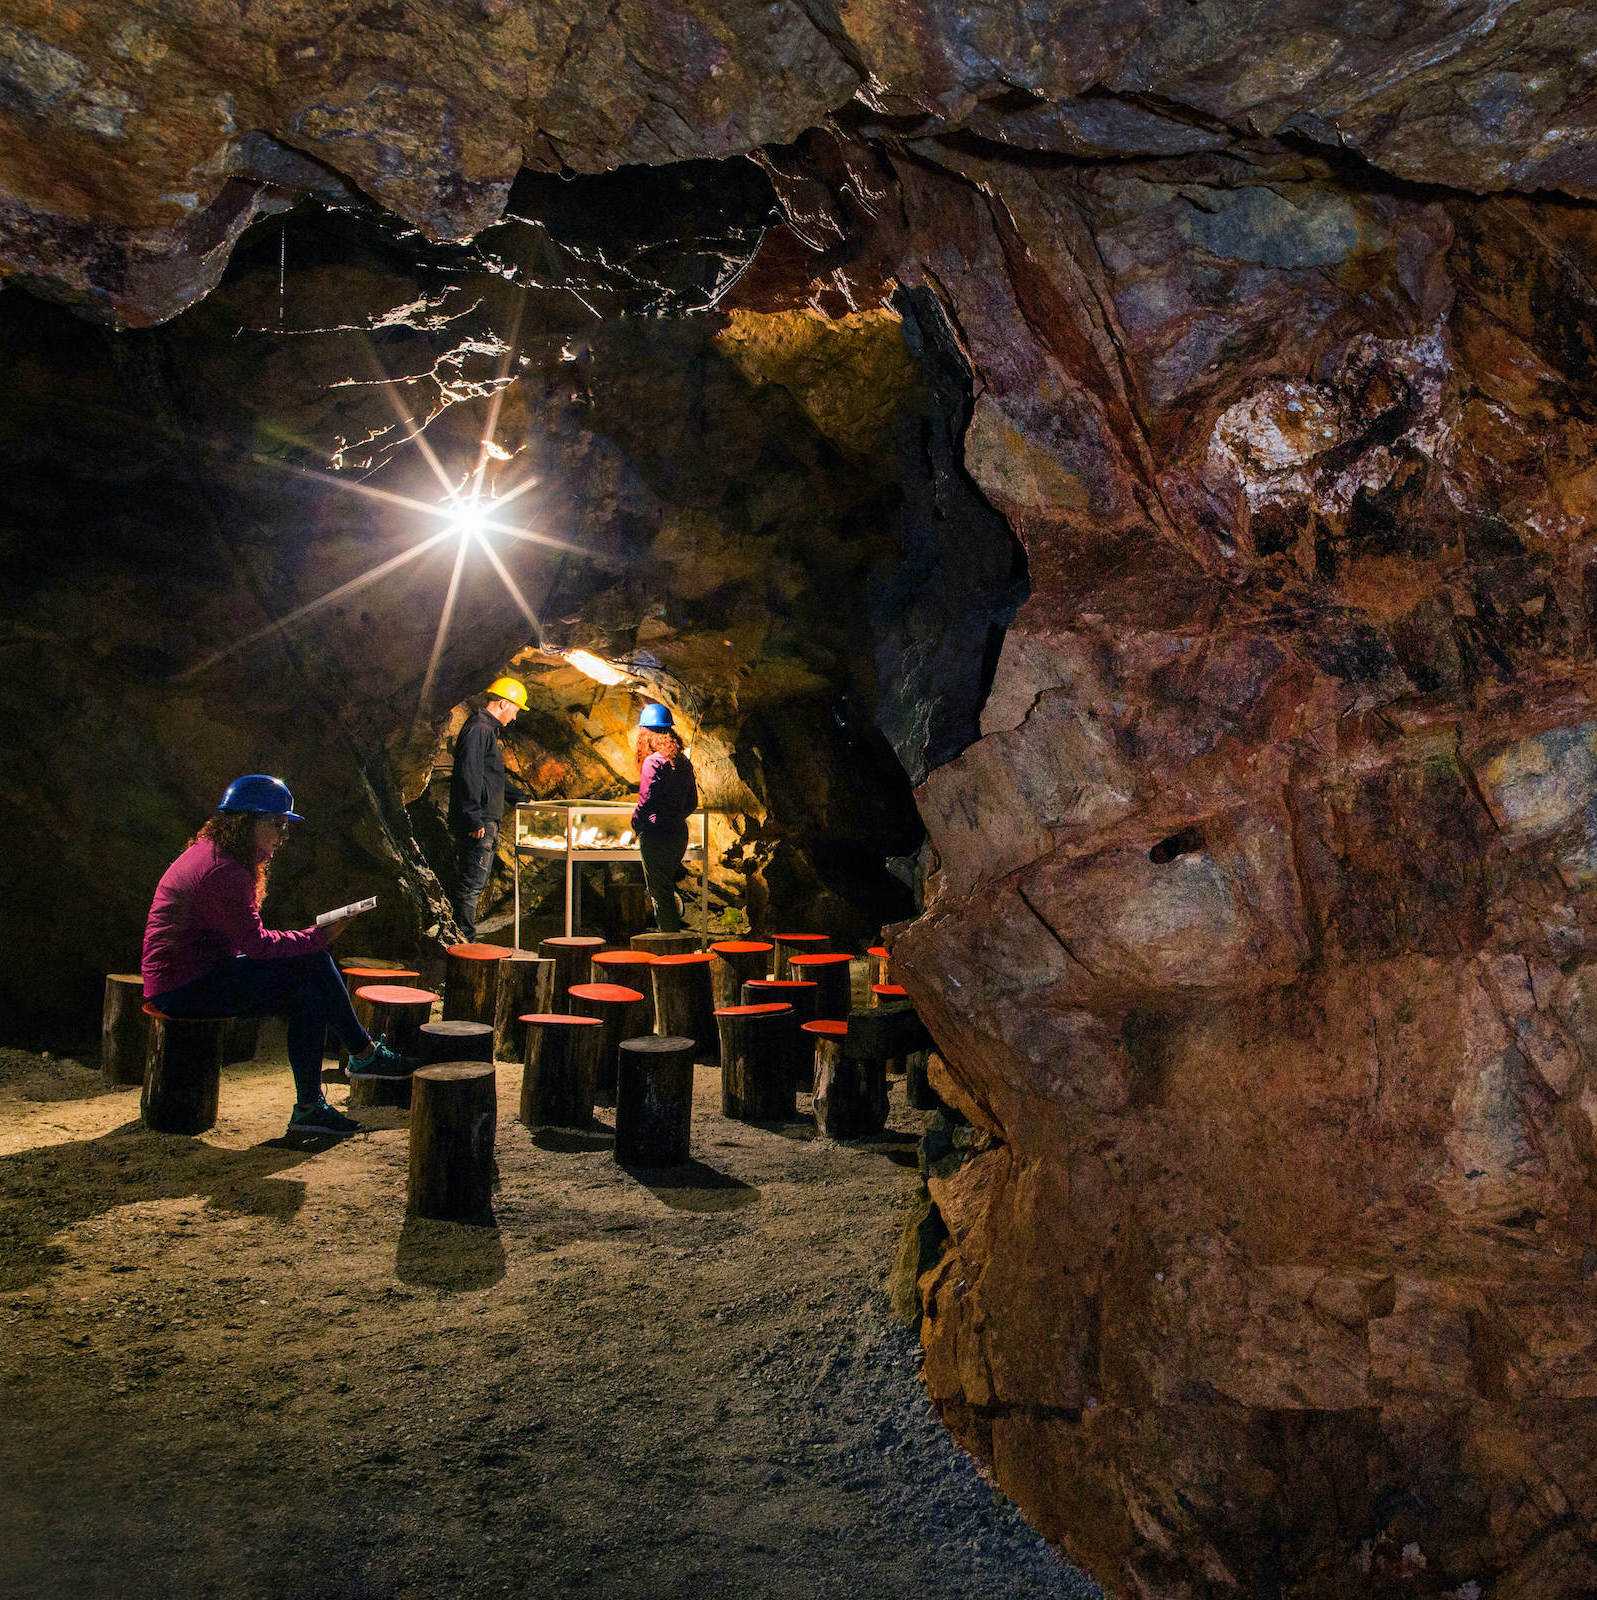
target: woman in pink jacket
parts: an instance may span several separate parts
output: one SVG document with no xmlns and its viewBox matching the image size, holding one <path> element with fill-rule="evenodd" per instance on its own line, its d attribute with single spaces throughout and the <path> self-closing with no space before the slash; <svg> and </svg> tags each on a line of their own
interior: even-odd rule
<svg viewBox="0 0 1597 1600">
<path fill-rule="evenodd" d="M 230 783 L 216 811 L 158 882 L 146 924 L 141 960 L 145 999 L 172 1017 L 281 1016 L 287 1021 L 287 1045 L 297 1093 L 288 1133 L 348 1134 L 362 1125 L 331 1107 L 321 1093 L 321 1073 L 325 1035 L 330 1027 L 350 1051 L 352 1072 L 379 1073 L 405 1070 L 385 1043 L 373 1041 L 355 1015 L 342 977 L 327 948 L 346 923 L 335 924 L 332 933 L 313 927 L 298 931 L 267 931 L 260 916 L 270 862 L 291 823 L 301 821 L 286 784 L 264 774 L 249 774 Z"/>
</svg>

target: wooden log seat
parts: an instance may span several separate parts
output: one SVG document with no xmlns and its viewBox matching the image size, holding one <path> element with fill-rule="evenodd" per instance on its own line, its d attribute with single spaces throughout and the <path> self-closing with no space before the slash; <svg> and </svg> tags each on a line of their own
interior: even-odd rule
<svg viewBox="0 0 1597 1600">
<path fill-rule="evenodd" d="M 597 935 L 558 935 L 543 939 L 539 946 L 539 955 L 554 960 L 553 1005 L 565 1006 L 571 986 L 587 981 L 592 955 L 605 948 L 605 941 Z"/>
<path fill-rule="evenodd" d="M 520 1020 L 524 1014 L 552 1012 L 554 1005 L 555 960 L 529 951 L 513 951 L 499 966 L 494 1025 L 494 1058 L 521 1061 L 525 1058 L 526 1031 Z"/>
<path fill-rule="evenodd" d="M 399 984 L 378 983 L 365 985 L 356 990 L 356 998 L 366 1001 L 370 1009 L 370 1021 L 365 1025 L 373 1036 L 382 1038 L 400 1055 L 412 1058 L 418 1057 L 420 1028 L 429 1020 L 432 1008 L 439 998 L 434 992 Z"/>
<path fill-rule="evenodd" d="M 697 934 L 686 930 L 678 932 L 646 932 L 633 935 L 629 942 L 630 948 L 657 956 L 693 953 L 699 950 L 701 940 Z"/>
<path fill-rule="evenodd" d="M 413 1076 L 409 1154 L 408 1212 L 416 1217 L 491 1224 L 497 1106 L 495 1067 L 490 1063 L 444 1063 L 418 1069 Z"/>
<path fill-rule="evenodd" d="M 874 983 L 886 984 L 892 981 L 890 972 L 891 960 L 889 948 L 882 945 L 868 947 L 866 954 L 873 966 L 872 979 Z"/>
<path fill-rule="evenodd" d="M 851 987 L 851 957 L 846 953 L 835 952 L 791 956 L 788 964 L 792 976 L 813 981 L 817 983 L 816 1019 L 846 1020 L 852 1004 Z"/>
<path fill-rule="evenodd" d="M 713 997 L 718 1008 L 738 1005 L 742 983 L 748 979 L 768 976 L 773 944 L 762 940 L 728 940 L 712 944 L 709 951 L 717 958 L 711 969 Z"/>
<path fill-rule="evenodd" d="M 815 1039 L 815 1085 L 813 1108 L 818 1133 L 837 1141 L 878 1135 L 886 1125 L 888 1102 L 885 1062 L 881 1059 L 865 1059 L 846 1053 L 850 1024 L 834 1019 L 819 1019 L 803 1025 L 803 1031 Z"/>
<path fill-rule="evenodd" d="M 445 1020 L 461 1020 L 485 1023 L 492 1027 L 495 1019 L 499 965 L 513 953 L 509 947 L 484 943 L 462 943 L 446 948 L 443 1016 Z"/>
<path fill-rule="evenodd" d="M 643 995 L 645 1003 L 645 1021 L 639 1030 L 640 1034 L 655 1032 L 655 1012 L 650 973 L 655 957 L 650 952 L 633 950 L 611 950 L 598 952 L 591 959 L 589 982 L 619 984 L 638 989 Z"/>
<path fill-rule="evenodd" d="M 793 976 L 787 965 L 793 955 L 824 952 L 829 941 L 827 935 L 816 933 L 777 933 L 769 936 L 774 946 L 772 976 L 779 979 Z"/>
<path fill-rule="evenodd" d="M 407 985 L 420 979 L 419 971 L 401 966 L 377 963 L 364 958 L 358 961 L 340 962 L 340 970 L 351 996 L 352 1006 L 361 1025 L 371 1032 L 371 1004 L 360 997 L 359 991 L 362 987 L 373 984 Z M 332 1044 L 340 1067 L 347 1070 L 348 1051 L 342 1040 L 333 1035 Z"/>
<path fill-rule="evenodd" d="M 442 1021 L 423 1023 L 418 1036 L 417 1066 L 425 1066 L 448 1062 L 465 1063 L 469 1062 L 490 1063 L 494 1060 L 493 1049 L 494 1030 L 490 1024 L 474 1021 L 447 1019 Z"/>
<path fill-rule="evenodd" d="M 797 1029 L 794 1010 L 791 1004 L 775 1002 L 717 1008 L 716 1013 L 721 1055 L 723 1115 L 747 1122 L 775 1122 L 791 1120 L 796 1113 L 791 1034 Z"/>
<path fill-rule="evenodd" d="M 710 970 L 717 958 L 708 951 L 657 957 L 650 969 L 657 1028 L 662 1035 L 695 1039 L 697 1061 L 710 1060 L 718 1045 L 718 1032 L 714 1015 L 713 987 Z"/>
<path fill-rule="evenodd" d="M 812 979 L 749 979 L 743 984 L 742 1002 L 746 1005 L 780 1002 L 790 1004 L 794 1009 L 795 1025 L 789 1034 L 790 1064 L 796 1092 L 810 1093 L 813 1088 L 813 1041 L 799 1030 L 802 1023 L 814 1019 L 818 987 Z"/>
<path fill-rule="evenodd" d="M 142 1083 L 145 1071 L 150 1018 L 145 1006 L 141 973 L 106 975 L 103 1000 L 100 1062 L 103 1079 L 108 1086 L 122 1086 Z"/>
<path fill-rule="evenodd" d="M 224 1028 L 230 1018 L 170 1018 L 147 1002 L 141 1006 L 148 1028 L 140 1112 L 144 1124 L 155 1131 L 192 1135 L 206 1131 L 215 1125 L 218 1111 Z"/>
<path fill-rule="evenodd" d="M 523 1124 L 534 1130 L 549 1127 L 585 1129 L 592 1123 L 598 1051 L 603 1035 L 603 1021 L 596 1017 L 556 1013 L 530 1013 L 521 1017 L 526 1039 L 519 1117 Z"/>
<path fill-rule="evenodd" d="M 689 1160 L 695 1041 L 686 1037 L 653 1035 L 623 1040 L 620 1045 L 616 1102 L 614 1159 L 622 1166 L 663 1167 L 679 1165 Z"/>
<path fill-rule="evenodd" d="M 643 1035 L 644 997 L 640 991 L 625 985 L 610 983 L 574 984 L 569 992 L 573 1008 L 578 1014 L 599 1018 L 603 1025 L 595 1072 L 594 1092 L 596 1104 L 614 1105 L 617 1086 L 618 1050 L 621 1040 Z"/>
</svg>

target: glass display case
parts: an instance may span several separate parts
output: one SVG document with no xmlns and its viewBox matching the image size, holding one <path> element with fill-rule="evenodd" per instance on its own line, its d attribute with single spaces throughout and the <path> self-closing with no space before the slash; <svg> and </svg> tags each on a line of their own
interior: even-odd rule
<svg viewBox="0 0 1597 1600">
<path fill-rule="evenodd" d="M 531 801 L 513 808 L 512 846 L 517 866 L 514 890 L 514 948 L 522 949 L 521 861 L 533 858 L 564 862 L 565 898 L 564 932 L 569 936 L 581 925 L 581 862 L 641 861 L 641 850 L 629 822 L 636 800 L 558 800 Z M 701 808 L 688 818 L 689 840 L 684 864 L 698 867 L 698 933 L 708 933 L 708 871 L 709 809 Z"/>
</svg>

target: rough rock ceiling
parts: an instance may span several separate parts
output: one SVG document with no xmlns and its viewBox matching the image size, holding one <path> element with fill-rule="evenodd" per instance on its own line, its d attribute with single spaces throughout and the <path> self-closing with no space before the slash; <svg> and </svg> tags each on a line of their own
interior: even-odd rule
<svg viewBox="0 0 1597 1600">
<path fill-rule="evenodd" d="M 249 222 L 308 193 L 363 192 L 434 240 L 473 237 L 503 216 L 518 171 L 583 172 L 729 155 L 783 142 L 845 113 L 886 138 L 968 134 L 1019 149 L 1102 159 L 1193 153 L 1264 135 L 1358 157 L 1396 177 L 1485 193 L 1511 189 L 1597 194 L 1597 13 L 1556 0 L 1326 5 L 1317 0 L 1117 0 L 1053 7 L 716 1 L 698 4 L 485 0 L 250 4 L 250 0 L 5 0 L 0 7 L 0 265 L 115 320 L 139 325 L 171 316 L 215 285 L 232 245 Z"/>
</svg>

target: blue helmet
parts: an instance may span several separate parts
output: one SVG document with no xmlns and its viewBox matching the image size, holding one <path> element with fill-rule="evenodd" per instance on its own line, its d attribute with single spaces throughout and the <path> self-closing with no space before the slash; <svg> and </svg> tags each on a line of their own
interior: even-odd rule
<svg viewBox="0 0 1597 1600">
<path fill-rule="evenodd" d="M 644 707 L 639 720 L 639 726 L 644 729 L 665 730 L 675 729 L 671 712 L 666 706 L 656 703 L 652 703 Z"/>
<path fill-rule="evenodd" d="M 303 821 L 303 817 L 293 810 L 293 798 L 289 789 L 280 779 L 264 774 L 248 774 L 236 778 L 228 785 L 216 809 L 223 813 L 249 813 L 282 817 L 290 821 Z"/>
</svg>

